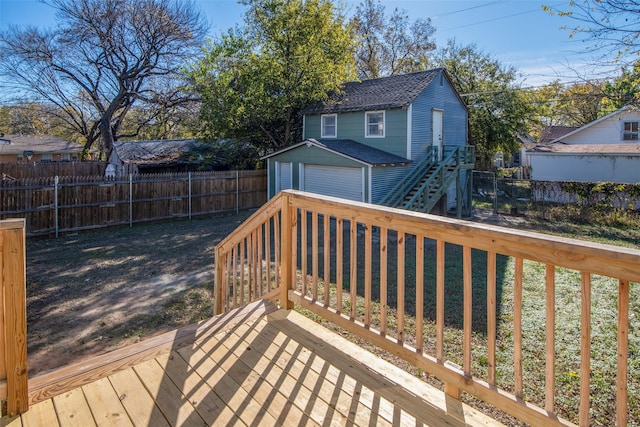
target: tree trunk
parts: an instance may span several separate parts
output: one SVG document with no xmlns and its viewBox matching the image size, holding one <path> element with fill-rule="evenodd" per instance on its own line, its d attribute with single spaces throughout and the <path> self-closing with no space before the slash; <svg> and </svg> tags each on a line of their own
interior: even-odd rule
<svg viewBox="0 0 640 427">
<path fill-rule="evenodd" d="M 112 130 L 111 125 L 111 116 L 107 117 L 106 112 L 102 117 L 100 121 L 100 137 L 103 143 L 102 152 L 106 159 L 110 159 L 109 158 L 113 149 L 113 145 L 114 139 Z"/>
</svg>

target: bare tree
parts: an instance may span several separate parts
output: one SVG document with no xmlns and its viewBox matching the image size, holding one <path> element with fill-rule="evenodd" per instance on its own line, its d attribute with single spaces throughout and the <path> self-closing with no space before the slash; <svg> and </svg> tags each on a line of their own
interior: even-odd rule
<svg viewBox="0 0 640 427">
<path fill-rule="evenodd" d="M 204 19 L 190 0 L 42 0 L 57 10 L 58 26 L 52 30 L 14 27 L 0 35 L 0 73 L 6 82 L 5 91 L 12 90 L 15 97 L 55 106 L 48 111 L 55 111 L 68 127 L 82 136 L 86 153 L 97 142 L 102 153 L 109 155 L 125 117 L 136 102 L 151 103 L 160 96 L 151 82 L 179 76 L 181 67 L 193 57 L 194 50 L 201 45 L 207 29 Z M 162 100 L 166 104 L 166 93 L 174 93 L 173 104 L 186 95 L 181 91 L 173 91 L 177 86 L 165 90 Z"/>
<path fill-rule="evenodd" d="M 583 36 L 588 40 L 594 43 L 589 49 L 599 51 L 605 57 L 610 58 L 613 53 L 616 60 L 621 60 L 628 55 L 634 63 L 640 51 L 640 0 L 580 0 L 569 2 L 569 6 L 562 10 L 556 7 L 542 6 L 548 12 L 573 19 L 577 24 L 564 27 L 570 30 L 570 37 Z"/>
<path fill-rule="evenodd" d="M 435 31 L 430 19 L 420 19 L 410 22 L 408 15 L 404 10 L 395 9 L 388 18 L 385 14 L 384 8 L 378 0 L 363 0 L 357 7 L 351 24 L 356 37 L 356 46 L 355 57 L 358 76 L 363 79 L 375 78 L 422 70 L 425 66 L 427 55 L 436 48 L 433 38 Z"/>
</svg>

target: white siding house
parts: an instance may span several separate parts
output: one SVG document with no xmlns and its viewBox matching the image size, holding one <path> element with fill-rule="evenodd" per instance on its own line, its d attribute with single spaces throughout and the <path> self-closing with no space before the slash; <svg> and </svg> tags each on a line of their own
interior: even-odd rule
<svg viewBox="0 0 640 427">
<path fill-rule="evenodd" d="M 640 182 L 640 111 L 635 107 L 627 106 L 610 114 L 557 138 L 546 144 L 540 144 L 527 151 L 531 169 L 531 179 L 546 181 L 578 181 L 632 183 Z"/>
</svg>

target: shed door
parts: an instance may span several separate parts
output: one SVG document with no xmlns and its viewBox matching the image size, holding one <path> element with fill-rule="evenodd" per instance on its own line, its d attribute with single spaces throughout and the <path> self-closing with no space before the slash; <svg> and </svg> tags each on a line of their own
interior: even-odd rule
<svg viewBox="0 0 640 427">
<path fill-rule="evenodd" d="M 292 164 L 289 162 L 277 162 L 277 166 L 276 170 L 277 174 L 277 183 L 276 194 L 280 191 L 292 188 Z"/>
<path fill-rule="evenodd" d="M 310 192 L 359 201 L 364 201 L 363 175 L 362 168 L 355 168 L 317 165 L 304 165 L 304 190 Z"/>
</svg>

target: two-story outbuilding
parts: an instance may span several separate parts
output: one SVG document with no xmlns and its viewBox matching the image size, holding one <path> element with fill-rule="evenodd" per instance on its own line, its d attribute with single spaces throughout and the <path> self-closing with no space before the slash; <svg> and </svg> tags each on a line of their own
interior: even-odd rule
<svg viewBox="0 0 640 427">
<path fill-rule="evenodd" d="M 371 203 L 383 203 L 402 181 L 429 157 L 437 163 L 447 155 L 447 147 L 466 147 L 468 111 L 444 69 L 439 68 L 426 71 L 356 82 L 346 83 L 340 92 L 331 96 L 327 102 L 314 104 L 303 110 L 304 118 L 303 141 L 265 156 L 268 163 L 270 197 L 282 190 L 290 188 Z M 455 203 L 456 190 L 450 190 L 453 199 L 449 203 Z"/>
</svg>

